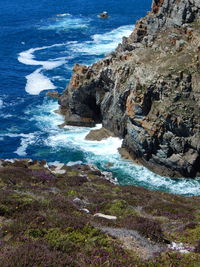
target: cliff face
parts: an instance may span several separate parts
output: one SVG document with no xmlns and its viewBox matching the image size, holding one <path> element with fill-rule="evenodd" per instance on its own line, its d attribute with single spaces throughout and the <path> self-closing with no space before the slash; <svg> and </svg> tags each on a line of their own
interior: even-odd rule
<svg viewBox="0 0 200 267">
<path fill-rule="evenodd" d="M 147 167 L 162 175 L 194 177 L 200 175 L 200 41 L 200 0 L 153 0 L 152 11 L 144 18 L 138 21 L 132 34 L 127 38 L 123 38 L 122 42 L 113 53 L 89 67 L 78 65 L 74 65 L 74 72 L 70 84 L 59 99 L 61 113 L 65 115 L 66 124 L 90 126 L 102 121 L 104 127 L 123 139 L 123 145 L 133 158 L 138 160 Z"/>
</svg>

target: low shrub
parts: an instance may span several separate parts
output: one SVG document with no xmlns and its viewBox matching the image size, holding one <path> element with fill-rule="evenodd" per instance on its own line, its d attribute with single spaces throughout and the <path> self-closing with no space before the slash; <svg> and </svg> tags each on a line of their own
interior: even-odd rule
<svg viewBox="0 0 200 267">
<path fill-rule="evenodd" d="M 145 211 L 155 216 L 163 216 L 167 217 L 171 219 L 177 220 L 190 221 L 194 220 L 194 210 L 191 206 L 187 205 L 189 206 L 180 203 L 158 202 L 157 200 L 157 202 L 150 205 L 145 208 Z"/>
<path fill-rule="evenodd" d="M 200 253 L 200 240 L 199 240 L 196 245 L 194 251 L 196 253 Z"/>
<path fill-rule="evenodd" d="M 70 253 L 71 252 L 75 253 L 75 251 L 80 251 L 84 247 L 85 251 L 87 249 L 89 250 L 99 246 L 107 247 L 109 246 L 109 242 L 107 236 L 99 231 L 99 230 L 87 225 L 84 228 L 75 230 L 71 227 L 69 227 L 63 231 L 60 230 L 62 229 L 57 228 L 53 228 L 48 230 L 47 235 L 46 233 L 45 238 L 52 247 L 62 251 Z"/>
<path fill-rule="evenodd" d="M 11 248 L 3 249 L 5 250 L 0 251 L 0 267 L 7 267 L 38 266 L 47 267 L 68 266 L 78 266 L 78 262 L 76 265 L 76 261 L 66 253 L 65 253 L 50 249 L 47 245 L 39 242 L 29 242 L 22 245 L 21 245 L 16 248 L 15 247 Z"/>
<path fill-rule="evenodd" d="M 159 221 L 143 217 L 139 217 L 127 216 L 121 222 L 122 225 L 127 228 L 130 229 L 138 231 L 141 235 L 145 236 L 145 237 L 157 242 L 162 242 L 166 239 L 164 239 L 164 235 L 162 230 L 161 225 Z"/>
</svg>

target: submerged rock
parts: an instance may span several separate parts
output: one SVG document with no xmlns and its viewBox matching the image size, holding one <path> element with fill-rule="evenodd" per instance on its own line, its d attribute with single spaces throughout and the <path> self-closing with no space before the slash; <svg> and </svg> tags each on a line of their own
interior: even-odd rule
<svg viewBox="0 0 200 267">
<path fill-rule="evenodd" d="M 65 116 L 65 123 L 73 125 L 86 126 L 101 122 L 104 128 L 112 132 L 116 136 L 124 139 L 122 147 L 126 149 L 131 157 L 155 172 L 165 176 L 178 177 L 193 177 L 200 176 L 200 64 L 200 11 L 200 2 L 196 0 L 191 1 L 185 0 L 153 0 L 152 9 L 147 16 L 138 21 L 132 33 L 128 38 L 124 38 L 115 51 L 91 66 L 85 66 L 75 65 L 71 81 L 68 87 L 63 93 L 59 100 L 61 113 Z"/>
<path fill-rule="evenodd" d="M 108 12 L 105 11 L 101 13 L 97 16 L 104 19 L 109 17 Z"/>
</svg>

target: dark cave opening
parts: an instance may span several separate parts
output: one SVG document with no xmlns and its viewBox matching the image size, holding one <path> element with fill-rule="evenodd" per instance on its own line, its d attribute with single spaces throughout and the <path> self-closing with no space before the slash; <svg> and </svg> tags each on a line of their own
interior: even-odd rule
<svg viewBox="0 0 200 267">
<path fill-rule="evenodd" d="M 98 123 L 102 122 L 102 115 L 100 105 L 99 106 L 96 102 L 96 98 L 94 96 L 91 95 L 87 96 L 87 97 L 85 101 L 85 103 L 89 108 L 92 112 L 93 116 L 93 120 Z"/>
</svg>

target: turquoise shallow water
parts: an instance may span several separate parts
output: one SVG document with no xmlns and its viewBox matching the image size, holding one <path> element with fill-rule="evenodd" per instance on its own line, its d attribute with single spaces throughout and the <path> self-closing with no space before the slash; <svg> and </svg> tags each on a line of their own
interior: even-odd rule
<svg viewBox="0 0 200 267">
<path fill-rule="evenodd" d="M 120 184 L 133 184 L 155 190 L 160 190 L 178 194 L 193 195 L 200 195 L 200 183 L 199 179 L 194 180 L 186 179 L 179 180 L 160 177 L 152 173 L 145 168 L 121 159 L 117 151 L 122 141 L 117 138 L 113 138 L 100 142 L 90 142 L 83 139 L 89 130 L 89 128 L 69 127 L 62 129 L 56 127 L 63 122 L 63 118 L 53 112 L 58 106 L 56 102 L 45 97 L 45 91 L 55 89 L 62 91 L 70 79 L 73 63 L 91 64 L 113 50 L 121 40 L 122 36 L 128 36 L 131 32 L 137 19 L 145 15 L 150 8 L 151 0 L 135 0 L 129 1 L 123 0 L 98 1 L 94 0 L 86 1 L 81 0 L 77 1 L 61 0 L 57 1 L 49 0 L 35 0 L 34 2 L 22 0 L 10 0 L 0 4 L 0 41 L 0 114 L 1 118 L 0 137 L 0 158 L 22 158 L 27 157 L 35 159 L 45 159 L 49 162 L 57 161 L 71 164 L 75 162 L 94 163 L 104 170 L 111 171 Z M 111 17 L 107 20 L 102 20 L 97 17 L 97 13 L 108 10 Z"/>
</svg>

